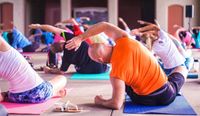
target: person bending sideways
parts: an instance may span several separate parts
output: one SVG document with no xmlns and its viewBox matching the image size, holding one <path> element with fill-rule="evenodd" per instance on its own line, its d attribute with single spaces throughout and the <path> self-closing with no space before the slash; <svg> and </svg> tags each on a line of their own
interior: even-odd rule
<svg viewBox="0 0 200 116">
<path fill-rule="evenodd" d="M 64 97 L 66 94 L 65 86 L 67 81 L 65 77 L 60 75 L 56 77 L 49 81 L 45 81 L 34 71 L 30 65 L 26 60 L 17 50 L 13 48 L 0 36 L 0 63 L 1 61 L 0 70 L 0 78 L 1 78 L 8 81 L 9 85 L 9 90 L 6 92 L 1 92 L 0 90 L 0 101 L 4 101 L 20 103 L 38 103 L 43 102 L 49 99 L 54 96 L 59 96 Z"/>
<path fill-rule="evenodd" d="M 182 46 L 180 42 L 175 38 L 171 35 L 164 31 L 160 28 L 159 24 L 155 24 L 139 20 L 138 23 L 139 23 L 142 25 L 147 25 L 150 27 L 151 31 L 158 30 L 159 30 L 158 34 L 159 36 L 158 38 L 152 37 L 147 33 L 147 34 L 144 33 L 143 36 L 140 37 L 144 40 L 145 40 L 148 47 L 147 47 L 151 52 L 152 50 L 154 54 L 160 58 L 159 62 L 162 68 L 167 75 L 170 75 L 174 68 L 181 65 L 185 65 L 189 72 L 193 64 L 193 58 L 188 55 L 185 50 Z M 140 28 L 132 30 L 132 32 L 138 33 L 137 34 L 137 35 L 141 35 L 142 32 L 140 32 Z"/>
<path fill-rule="evenodd" d="M 64 48 L 64 46 L 65 42 L 57 42 L 51 45 L 51 54 L 53 54 L 64 51 L 63 54 L 62 63 L 60 69 L 56 68 L 54 68 L 44 67 L 44 71 L 47 73 L 61 74 L 65 74 L 63 73 L 66 72 L 71 64 L 75 65 L 75 68 L 78 73 L 83 73 L 92 74 L 101 73 L 105 72 L 109 70 L 109 66 L 108 65 L 96 62 L 91 59 L 88 54 L 88 49 L 89 45 L 84 41 L 81 45 L 77 51 L 72 50 L 68 50 Z M 47 25 L 33 24 L 28 26 L 31 28 L 41 28 L 39 29 L 47 30 L 56 34 L 58 34 L 64 38 L 65 40 L 69 40 L 76 36 L 75 35 L 64 30 L 59 28 L 53 27 L 55 26 Z"/>
<path fill-rule="evenodd" d="M 185 81 L 185 77 L 187 76 L 187 70 L 184 66 L 180 66 L 176 67 L 168 78 L 159 65 L 155 57 L 151 54 L 149 50 L 136 40 L 130 39 L 127 33 L 114 25 L 106 22 L 101 22 L 96 24 L 91 27 L 84 33 L 80 35 L 75 37 L 68 41 L 65 47 L 69 50 L 73 50 L 78 48 L 84 39 L 97 34 L 103 32 L 108 35 L 108 37 L 113 39 L 117 43 L 114 47 L 103 44 L 94 44 L 89 47 L 88 52 L 89 56 L 95 61 L 102 63 L 111 63 L 112 67 L 110 75 L 110 80 L 113 90 L 111 99 L 106 99 L 101 95 L 97 95 L 94 100 L 95 104 L 103 106 L 108 108 L 115 109 L 120 109 L 122 105 L 124 100 L 125 90 L 132 100 L 134 102 L 138 104 L 149 105 L 165 105 L 169 104 L 173 102 L 178 92 L 183 85 Z M 140 29 L 140 31 L 151 35 L 160 31 L 158 30 L 154 30 L 153 33 L 148 25 Z M 152 37 L 158 37 L 157 35 Z"/>
</svg>

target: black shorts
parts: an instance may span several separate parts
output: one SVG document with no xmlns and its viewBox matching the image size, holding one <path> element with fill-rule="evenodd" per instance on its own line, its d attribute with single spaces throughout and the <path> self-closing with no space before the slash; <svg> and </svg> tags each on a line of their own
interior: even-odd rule
<svg viewBox="0 0 200 116">
<path fill-rule="evenodd" d="M 88 74 L 95 74 L 107 72 L 109 70 L 109 66 L 106 64 L 97 63 L 97 62 L 92 61 L 90 62 L 86 65 L 79 67 L 75 66 L 77 67 L 75 67 L 77 72 L 79 73 Z"/>
<path fill-rule="evenodd" d="M 183 85 L 185 81 L 184 76 L 181 74 L 177 72 L 176 72 L 169 75 L 168 80 L 169 81 L 160 88 L 152 93 L 148 95 L 139 95 L 134 92 L 131 87 L 126 85 L 126 92 L 134 103 L 145 105 L 167 105 L 173 102 L 174 101 L 176 96 L 180 90 Z"/>
</svg>

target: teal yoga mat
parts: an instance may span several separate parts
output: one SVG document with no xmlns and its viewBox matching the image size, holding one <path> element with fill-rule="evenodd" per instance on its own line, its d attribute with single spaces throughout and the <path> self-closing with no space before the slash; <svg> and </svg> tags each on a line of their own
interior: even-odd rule
<svg viewBox="0 0 200 116">
<path fill-rule="evenodd" d="M 71 80 L 109 80 L 109 72 L 105 72 L 107 73 L 93 74 L 84 74 L 76 73 L 71 76 Z"/>
</svg>

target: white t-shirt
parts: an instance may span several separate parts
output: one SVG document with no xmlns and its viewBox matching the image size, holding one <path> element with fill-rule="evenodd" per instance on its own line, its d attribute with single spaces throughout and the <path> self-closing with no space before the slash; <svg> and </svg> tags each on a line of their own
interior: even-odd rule
<svg viewBox="0 0 200 116">
<path fill-rule="evenodd" d="M 171 39 L 172 38 L 169 38 L 168 34 L 162 30 L 159 33 L 159 39 L 155 41 L 154 42 L 152 48 L 156 55 L 160 57 L 164 65 L 164 68 L 167 69 L 174 68 L 179 65 L 184 64 L 185 60 L 185 59 L 180 53 L 175 45 Z"/>
<path fill-rule="evenodd" d="M 43 80 L 33 69 L 23 56 L 17 51 L 13 48 L 11 47 L 8 51 L 4 52 L 1 52 L 0 50 L 0 77 L 9 82 L 9 91 L 13 93 L 17 93 L 22 92 L 33 89 L 33 88 L 37 86 L 43 82 Z"/>
</svg>

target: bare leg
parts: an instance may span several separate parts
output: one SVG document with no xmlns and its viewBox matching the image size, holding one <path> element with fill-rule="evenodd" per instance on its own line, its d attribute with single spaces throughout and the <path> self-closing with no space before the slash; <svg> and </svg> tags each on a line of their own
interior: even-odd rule
<svg viewBox="0 0 200 116">
<path fill-rule="evenodd" d="M 66 87 L 67 80 L 65 76 L 61 75 L 54 77 L 53 79 L 49 81 L 53 86 L 53 96 L 59 96 L 64 97 L 66 94 L 65 85 Z"/>
</svg>

